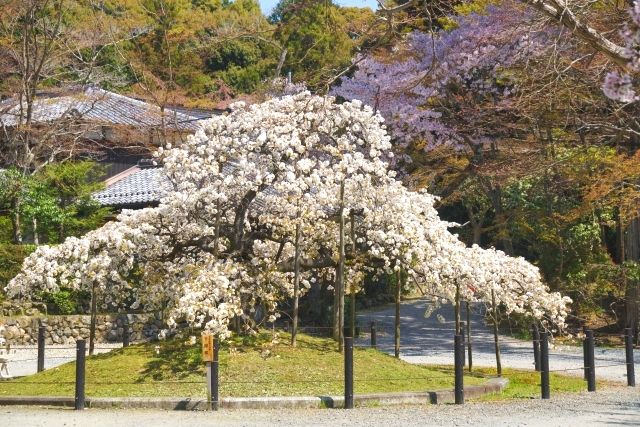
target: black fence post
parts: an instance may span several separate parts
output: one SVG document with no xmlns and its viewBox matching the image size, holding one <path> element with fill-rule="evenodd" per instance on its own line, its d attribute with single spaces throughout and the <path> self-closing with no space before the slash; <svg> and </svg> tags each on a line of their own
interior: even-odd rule
<svg viewBox="0 0 640 427">
<path fill-rule="evenodd" d="M 45 326 L 40 325 L 38 329 L 37 348 L 38 346 L 37 363 L 37 372 L 41 372 L 44 371 L 45 353 L 45 333 L 46 329 Z"/>
<path fill-rule="evenodd" d="M 371 340 L 370 344 L 372 348 L 376 348 L 377 346 L 377 334 L 376 321 L 371 321 L 370 327 L 371 333 Z"/>
<path fill-rule="evenodd" d="M 472 372 L 473 365 L 472 348 L 471 327 L 469 308 L 469 304 L 467 301 L 467 318 L 468 320 L 466 324 L 467 328 L 466 333 L 467 331 L 466 342 L 467 348 L 467 352 L 468 368 L 469 372 Z"/>
<path fill-rule="evenodd" d="M 123 347 L 128 347 L 130 344 L 130 327 L 128 323 L 124 325 L 123 332 Z"/>
<path fill-rule="evenodd" d="M 463 351 L 462 356 L 462 366 L 464 367 L 466 364 L 466 350 L 465 352 L 466 342 L 465 335 L 466 325 L 465 321 L 461 321 L 460 324 L 460 334 L 462 338 L 462 347 Z"/>
<path fill-rule="evenodd" d="M 583 371 L 584 375 L 584 380 L 587 381 L 588 379 L 588 371 L 589 367 L 588 362 L 588 353 L 587 332 L 588 330 L 585 326 L 583 329 L 584 338 L 583 341 L 583 358 L 584 364 L 583 362 L 584 367 Z"/>
<path fill-rule="evenodd" d="M 625 350 L 626 360 L 627 376 L 627 380 L 628 386 L 635 387 L 635 371 L 633 351 L 633 333 L 631 328 L 625 328 Z"/>
<path fill-rule="evenodd" d="M 464 357 L 464 341 L 462 336 L 457 333 L 454 337 L 454 358 L 455 380 L 455 388 L 454 392 L 455 396 L 455 404 L 464 404 L 464 384 L 463 379 Z"/>
<path fill-rule="evenodd" d="M 595 362 L 595 354 L 594 356 L 595 348 L 594 335 L 593 330 L 587 330 L 586 336 L 587 348 L 587 355 L 588 373 L 587 377 L 588 387 L 588 391 L 592 392 L 596 391 Z"/>
<path fill-rule="evenodd" d="M 353 337 L 344 337 L 344 372 L 345 376 L 344 391 L 344 409 L 353 409 L 354 405 L 354 401 L 353 382 L 354 378 L 353 365 Z"/>
<path fill-rule="evenodd" d="M 212 405 L 212 409 L 218 411 L 220 402 L 219 401 L 219 340 L 216 336 L 214 339 L 214 349 L 212 366 L 211 385 Z"/>
<path fill-rule="evenodd" d="M 535 371 L 541 371 L 540 360 L 540 333 L 538 327 L 536 323 L 534 323 L 532 329 L 533 345 L 534 357 L 534 361 Z"/>
<path fill-rule="evenodd" d="M 83 410 L 85 407 L 85 364 L 86 344 L 86 340 L 78 340 L 76 343 L 76 373 L 75 396 L 75 410 Z"/>
<path fill-rule="evenodd" d="M 540 360 L 541 368 L 541 395 L 542 399 L 550 399 L 549 367 L 549 359 L 548 338 L 548 334 L 545 332 L 540 332 L 540 354 L 541 362 Z"/>
<path fill-rule="evenodd" d="M 290 326 L 289 321 L 285 321 L 285 330 L 288 334 L 290 331 Z"/>
</svg>

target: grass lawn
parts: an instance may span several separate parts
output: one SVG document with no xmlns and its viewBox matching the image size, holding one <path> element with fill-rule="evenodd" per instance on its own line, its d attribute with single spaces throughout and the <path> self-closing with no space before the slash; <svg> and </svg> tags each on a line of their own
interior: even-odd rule
<svg viewBox="0 0 640 427">
<path fill-rule="evenodd" d="M 297 348 L 289 347 L 289 334 L 280 334 L 278 341 L 273 341 L 271 332 L 264 332 L 254 337 L 236 337 L 222 345 L 220 356 L 220 396 L 250 396 L 341 395 L 343 391 L 343 358 L 331 339 L 299 335 Z M 162 396 L 177 397 L 206 397 L 205 370 L 201 358 L 200 344 L 190 345 L 177 339 L 158 343 L 140 344 L 87 358 L 87 376 L 86 392 L 89 397 Z M 355 392 L 359 394 L 380 392 L 427 391 L 453 388 L 453 370 L 451 366 L 412 365 L 375 350 L 356 347 L 354 356 Z M 0 396 L 36 395 L 55 396 L 74 396 L 75 363 L 72 362 L 32 376 L 9 381 L 0 381 Z M 503 375 L 511 381 L 505 392 L 482 396 L 479 400 L 494 400 L 514 398 L 540 398 L 540 376 L 538 372 L 504 369 Z M 581 378 L 551 373 L 551 395 L 562 392 L 577 392 L 586 390 L 586 382 Z M 495 376 L 495 369 L 475 368 L 474 373 L 465 375 L 465 385 L 485 383 L 487 377 Z M 606 382 L 598 381 L 598 387 L 606 386 Z M 161 347 L 158 355 L 155 350 L 156 345 Z"/>
<path fill-rule="evenodd" d="M 509 378 L 509 386 L 501 393 L 493 393 L 485 395 L 477 399 L 483 401 L 525 398 L 525 399 L 540 398 L 541 394 L 540 381 L 540 372 L 522 370 L 508 369 L 503 369 L 503 377 Z M 551 397 L 558 393 L 576 392 L 587 391 L 587 386 L 586 381 L 577 376 L 570 376 L 557 374 L 552 372 L 550 375 L 550 391 Z M 489 376 L 495 376 L 496 373 L 495 368 L 479 368 L 474 370 L 476 373 Z M 597 387 L 603 387 L 612 384 L 606 381 L 598 380 Z"/>
<path fill-rule="evenodd" d="M 220 355 L 220 396 L 250 396 L 339 395 L 343 393 L 343 358 L 331 339 L 299 335 L 297 348 L 289 347 L 289 334 L 280 334 L 279 342 L 273 343 L 271 332 L 264 332 L 255 337 L 238 337 L 222 345 Z M 191 397 L 206 397 L 205 370 L 202 362 L 200 345 L 190 345 L 177 340 L 137 345 L 87 358 L 86 375 L 86 392 L 89 397 L 160 396 Z M 377 392 L 430 391 L 453 387 L 453 371 L 451 367 L 441 367 L 412 365 L 375 350 L 356 347 L 354 354 L 355 392 L 360 394 Z M 21 395 L 74 396 L 75 363 L 69 363 L 35 375 L 10 381 L 0 381 L 0 396 Z M 470 375 L 464 382 L 469 385 L 482 383 L 486 379 Z M 160 354 L 155 353 L 155 345 L 160 345 Z"/>
</svg>

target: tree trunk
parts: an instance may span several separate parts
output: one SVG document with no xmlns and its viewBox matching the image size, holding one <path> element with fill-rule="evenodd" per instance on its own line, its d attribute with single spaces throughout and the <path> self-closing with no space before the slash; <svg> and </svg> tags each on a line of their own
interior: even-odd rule
<svg viewBox="0 0 640 427">
<path fill-rule="evenodd" d="M 470 204 L 465 205 L 472 230 L 472 243 L 475 244 L 480 245 L 482 236 L 484 221 L 485 216 L 488 209 L 484 209 L 480 206 L 480 211 L 476 213 Z"/>
<path fill-rule="evenodd" d="M 466 301 L 466 317 L 467 335 L 468 357 L 468 366 L 470 373 L 472 370 L 472 351 L 471 328 L 471 322 L 470 305 L 469 301 Z"/>
<path fill-rule="evenodd" d="M 489 199 L 491 200 L 496 219 L 499 223 L 500 237 L 502 242 L 503 250 L 507 255 L 513 255 L 514 251 L 512 242 L 504 212 L 502 200 L 502 193 L 500 185 L 491 185 L 491 186 L 488 192 Z"/>
<path fill-rule="evenodd" d="M 39 236 L 37 218 L 33 216 L 32 221 L 33 229 L 33 233 L 34 243 L 36 246 L 39 245 Z"/>
<path fill-rule="evenodd" d="M 542 0 L 521 0 L 526 4 L 531 6 L 550 17 L 555 21 L 568 29 L 576 36 L 595 50 L 604 54 L 617 65 L 625 69 L 630 69 L 630 61 L 623 46 L 618 45 L 605 37 L 600 32 L 581 21 L 566 5 L 566 3 Z"/>
<path fill-rule="evenodd" d="M 279 78 L 281 73 L 282 67 L 283 66 L 286 59 L 287 53 L 288 52 L 286 48 L 285 48 L 281 50 L 276 70 L 274 74 L 274 78 L 277 79 Z"/>
<path fill-rule="evenodd" d="M 454 306 L 455 324 L 455 331 L 456 335 L 458 335 L 462 334 L 461 328 L 460 297 L 460 286 L 458 282 L 456 280 L 456 290 Z"/>
<path fill-rule="evenodd" d="M 64 241 L 65 235 L 65 229 L 64 220 L 61 220 L 61 221 L 58 228 L 58 237 L 59 243 L 62 243 Z"/>
<path fill-rule="evenodd" d="M 300 274 L 300 223 L 296 224 L 295 235 L 294 274 L 294 291 L 293 314 L 293 325 L 291 339 L 291 345 L 296 348 L 297 342 L 298 321 L 299 309 L 299 296 Z"/>
<path fill-rule="evenodd" d="M 350 317 L 351 337 L 355 338 L 356 334 L 356 295 L 355 282 L 351 285 L 350 294 Z M 352 211 L 350 216 L 351 228 L 351 252 L 355 259 L 356 248 L 355 229 L 355 216 Z"/>
<path fill-rule="evenodd" d="M 64 217 L 62 217 L 59 224 L 58 229 L 58 238 L 59 244 L 63 242 L 65 238 L 65 222 Z M 67 209 L 66 208 L 71 202 L 72 201 L 68 201 L 63 197 L 61 200 L 61 206 L 60 206 L 63 211 Z"/>
<path fill-rule="evenodd" d="M 495 297 L 495 292 L 493 289 L 491 293 L 492 299 L 492 310 L 493 324 L 494 342 L 496 361 L 497 376 L 502 376 L 502 371 L 500 350 L 499 343 L 498 319 L 499 317 Z"/>
<path fill-rule="evenodd" d="M 630 221 L 626 227 L 619 226 L 619 230 L 623 230 L 620 237 L 620 247 L 622 264 L 623 282 L 625 289 L 625 307 L 624 326 L 631 328 L 634 336 L 637 336 L 640 319 L 640 283 L 632 277 L 627 277 L 624 262 L 627 261 L 636 262 L 640 261 L 640 217 L 636 217 Z"/>
<path fill-rule="evenodd" d="M 398 358 L 400 357 L 400 304 L 401 300 L 402 280 L 402 274 L 401 270 L 398 270 L 397 275 L 396 291 L 395 300 L 395 357 Z"/>
<path fill-rule="evenodd" d="M 89 349 L 89 355 L 93 355 L 95 346 L 96 325 L 97 315 L 97 287 L 95 283 L 92 285 L 91 300 L 91 315 L 90 326 Z"/>
<path fill-rule="evenodd" d="M 220 223 L 221 219 L 220 204 L 219 198 L 216 202 L 216 209 L 215 230 L 213 248 L 213 256 L 216 257 L 218 256 L 218 251 L 220 232 Z"/>
<path fill-rule="evenodd" d="M 333 336 L 338 342 L 339 351 L 342 352 L 343 347 L 344 327 L 344 285 L 345 263 L 345 242 L 344 199 L 344 194 L 345 184 L 343 179 L 340 185 L 340 192 L 339 227 L 339 260 L 336 277 L 336 282 L 334 288 L 334 319 Z"/>
<path fill-rule="evenodd" d="M 13 241 L 17 244 L 21 244 L 23 240 L 22 236 L 20 214 L 20 201 L 16 199 L 13 203 L 12 210 L 14 211 L 12 216 L 12 223 Z"/>
<path fill-rule="evenodd" d="M 351 336 L 355 338 L 356 334 L 356 310 L 355 306 L 356 302 L 356 297 L 355 286 L 352 285 L 351 289 L 350 306 L 350 322 Z"/>
<path fill-rule="evenodd" d="M 472 233 L 473 243 L 479 245 L 480 245 L 482 233 L 482 226 L 476 223 L 472 223 Z"/>
</svg>

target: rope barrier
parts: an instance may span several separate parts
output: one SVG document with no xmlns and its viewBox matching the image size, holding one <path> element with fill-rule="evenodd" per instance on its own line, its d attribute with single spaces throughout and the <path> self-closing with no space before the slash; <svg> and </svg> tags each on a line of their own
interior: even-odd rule
<svg viewBox="0 0 640 427">
<path fill-rule="evenodd" d="M 29 385 L 35 384 L 36 385 L 57 385 L 61 384 L 62 385 L 75 384 L 75 382 L 71 381 L 70 382 L 60 381 L 54 381 L 56 382 L 48 381 L 25 381 L 25 382 L 7 379 L 3 380 L 0 380 L 0 385 L 6 384 Z"/>
<path fill-rule="evenodd" d="M 595 368 L 605 368 L 610 367 L 623 366 L 627 366 L 627 365 L 626 361 L 625 363 L 612 364 L 608 365 L 596 365 Z"/>
<path fill-rule="evenodd" d="M 63 347 L 55 346 L 49 345 L 51 346 L 45 346 L 45 351 L 51 351 L 72 350 L 76 350 L 75 346 L 68 346 Z M 13 346 L 10 347 L 10 351 L 33 351 L 37 350 L 37 346 L 22 346 L 21 347 Z M 114 350 L 123 348 L 125 347 L 119 346 L 117 347 L 94 347 L 94 350 Z"/>
<path fill-rule="evenodd" d="M 569 368 L 561 369 L 549 370 L 549 372 L 566 372 L 571 371 L 584 370 L 584 367 L 579 367 L 581 368 Z"/>
<path fill-rule="evenodd" d="M 165 384 L 169 385 L 182 384 L 199 384 L 206 385 L 206 377 L 199 381 L 168 380 L 156 381 L 134 381 L 87 381 L 86 384 L 95 386 L 112 385 L 123 385 L 152 386 Z M 412 381 L 442 379 L 453 380 L 453 374 L 449 375 L 438 375 L 426 377 L 382 378 L 355 378 L 355 382 L 363 382 Z M 70 385 L 76 383 L 72 381 L 32 381 L 2 380 L 0 385 L 7 384 L 28 386 L 29 385 Z M 299 380 L 287 381 L 288 384 L 305 383 L 334 383 L 332 382 L 342 383 L 345 378 L 338 378 L 334 379 L 321 379 Z M 236 380 L 228 381 L 221 378 L 219 383 L 232 385 L 239 384 L 275 384 L 280 381 L 262 381 L 250 380 L 244 381 Z M 487 377 L 480 374 L 467 375 L 465 376 L 483 377 Z"/>
</svg>

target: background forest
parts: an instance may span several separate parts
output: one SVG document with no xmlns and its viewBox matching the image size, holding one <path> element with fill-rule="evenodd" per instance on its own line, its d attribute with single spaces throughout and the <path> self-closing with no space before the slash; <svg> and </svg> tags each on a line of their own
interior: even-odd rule
<svg viewBox="0 0 640 427">
<path fill-rule="evenodd" d="M 638 323 L 640 239 L 640 132 L 637 96 L 619 96 L 638 80 L 637 64 L 628 66 L 623 59 L 638 51 L 638 16 L 628 12 L 634 4 L 622 1 L 574 2 L 571 16 L 628 50 L 619 57 L 600 41 L 588 38 L 562 16 L 532 7 L 527 1 L 495 0 L 385 4 L 379 11 L 337 6 L 330 1 L 282 0 L 268 17 L 254 0 L 221 1 L 217 0 L 0 0 L 0 96 L 36 96 L 38 91 L 75 85 L 93 85 L 143 99 L 161 106 L 174 105 L 204 108 L 226 108 L 234 99 L 261 100 L 273 93 L 273 80 L 285 76 L 317 93 L 331 93 L 342 99 L 359 99 L 375 107 L 385 117 L 396 146 L 394 163 L 400 177 L 412 188 L 425 188 L 441 197 L 439 207 L 442 218 L 460 223 L 456 230 L 467 243 L 499 248 L 509 254 L 522 256 L 538 266 L 552 290 L 572 296 L 573 322 L 620 326 Z M 110 213 L 94 204 L 89 195 L 100 187 L 99 172 L 91 162 L 54 161 L 13 164 L 17 178 L 5 172 L 0 191 L 0 287 L 18 270 L 22 259 L 40 239 L 52 244 L 95 227 L 107 219 Z M 30 235 L 29 245 L 17 240 L 10 230 L 16 209 L 21 211 L 23 234 Z M 617 70 L 627 80 L 621 85 L 610 77 Z M 33 223 L 43 224 L 35 234 Z M 23 202 L 16 206 L 16 193 Z"/>
</svg>

